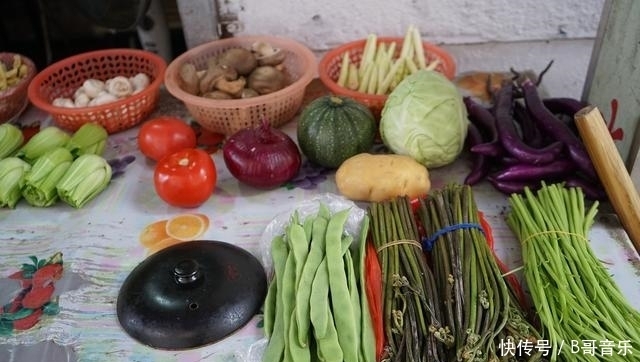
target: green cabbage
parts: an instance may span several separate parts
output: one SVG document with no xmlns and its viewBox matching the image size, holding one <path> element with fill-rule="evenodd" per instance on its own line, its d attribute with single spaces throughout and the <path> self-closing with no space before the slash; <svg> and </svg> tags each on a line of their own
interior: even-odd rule
<svg viewBox="0 0 640 362">
<path fill-rule="evenodd" d="M 380 133 L 382 141 L 393 153 L 407 155 L 429 168 L 433 168 L 443 166 L 453 162 L 462 151 L 467 133 L 468 123 L 467 112 L 460 93 L 454 83 L 438 72 L 423 69 L 405 78 L 390 94 L 381 112 Z"/>
</svg>

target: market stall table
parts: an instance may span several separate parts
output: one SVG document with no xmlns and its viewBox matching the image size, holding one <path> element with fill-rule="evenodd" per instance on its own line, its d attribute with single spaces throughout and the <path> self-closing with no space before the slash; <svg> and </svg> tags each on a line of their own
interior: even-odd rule
<svg viewBox="0 0 640 362">
<path fill-rule="evenodd" d="M 241 185 L 226 169 L 219 151 L 213 155 L 218 171 L 217 188 L 209 201 L 199 208 L 186 210 L 169 206 L 156 196 L 153 185 L 153 164 L 137 150 L 137 128 L 110 135 L 105 155 L 107 159 L 133 160 L 116 175 L 107 189 L 82 209 L 74 209 L 62 202 L 48 208 L 34 208 L 22 201 L 15 209 L 0 209 L 0 301 L 3 305 L 11 300 L 21 288 L 16 281 L 7 278 L 32 256 L 42 259 L 61 251 L 64 262 L 63 278 L 55 283 L 60 312 L 44 316 L 34 328 L 0 336 L 0 361 L 196 361 L 258 361 L 263 343 L 262 318 L 258 314 L 244 327 L 220 342 L 199 348 L 182 351 L 167 351 L 151 348 L 132 339 L 119 325 L 116 314 L 116 302 L 121 285 L 132 270 L 148 256 L 149 249 L 139 241 L 141 231 L 151 223 L 185 213 L 201 213 L 208 217 L 210 224 L 200 239 L 225 241 L 242 247 L 261 259 L 262 249 L 260 241 L 266 225 L 277 215 L 289 212 L 301 202 L 329 193 L 337 193 L 333 172 L 304 164 L 299 177 L 284 187 L 266 191 Z M 591 246 L 612 275 L 632 305 L 640 310 L 640 260 L 616 216 L 608 205 L 602 205 L 595 224 L 590 231 Z M 513 233 L 505 226 L 504 217 L 509 208 L 506 196 L 497 192 L 484 181 L 473 188 L 479 208 L 493 227 L 496 253 L 511 270 L 521 266 L 520 249 Z M 452 182 L 462 182 L 470 167 L 464 154 L 455 164 L 431 170 L 432 188 L 438 188 Z M 188 117 L 186 109 L 164 91 L 155 114 Z M 31 108 L 21 116 L 22 123 L 41 120 L 43 125 L 51 122 L 41 113 Z M 307 102 L 325 91 L 315 82 L 307 89 Z M 281 128 L 294 137 L 296 124 L 294 120 Z"/>
</svg>

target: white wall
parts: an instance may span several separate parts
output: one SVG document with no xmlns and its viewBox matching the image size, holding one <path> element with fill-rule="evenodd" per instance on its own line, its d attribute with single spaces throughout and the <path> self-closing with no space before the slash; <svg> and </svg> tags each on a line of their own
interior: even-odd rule
<svg viewBox="0 0 640 362">
<path fill-rule="evenodd" d="M 539 71 L 551 60 L 555 61 L 543 84 L 550 95 L 580 97 L 584 82 L 604 0 L 541 0 L 521 1 L 499 0 L 377 0 L 359 1 L 329 0 L 319 1 L 297 0 L 219 0 L 217 7 L 215 0 L 178 0 L 188 47 L 217 38 L 212 25 L 217 13 L 236 16 L 241 27 L 235 35 L 254 34 L 267 34 L 287 36 L 303 42 L 320 56 L 334 46 L 364 37 L 370 33 L 387 36 L 402 36 L 410 23 L 419 27 L 424 39 L 441 45 L 453 53 L 460 73 L 471 70 L 491 70 L 504 71 L 512 68 Z"/>
</svg>

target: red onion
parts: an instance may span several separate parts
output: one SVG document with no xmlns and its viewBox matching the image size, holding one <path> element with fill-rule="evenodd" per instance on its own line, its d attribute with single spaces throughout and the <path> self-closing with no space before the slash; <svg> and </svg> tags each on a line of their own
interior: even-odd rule
<svg viewBox="0 0 640 362">
<path fill-rule="evenodd" d="M 223 147 L 223 156 L 225 164 L 232 175 L 240 181 L 253 187 L 267 189 L 279 186 L 296 176 L 301 166 L 301 154 L 296 144 L 287 134 L 271 126 L 267 120 L 263 119 L 262 124 L 257 127 L 240 130 L 228 138 Z"/>
</svg>

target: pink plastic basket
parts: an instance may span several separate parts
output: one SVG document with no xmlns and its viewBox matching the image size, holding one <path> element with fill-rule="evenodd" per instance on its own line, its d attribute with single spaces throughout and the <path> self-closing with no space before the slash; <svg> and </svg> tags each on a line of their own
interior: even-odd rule
<svg viewBox="0 0 640 362">
<path fill-rule="evenodd" d="M 171 62 L 167 68 L 165 79 L 166 88 L 172 95 L 181 100 L 195 121 L 209 131 L 230 135 L 242 129 L 258 125 L 263 117 L 267 118 L 272 126 L 277 127 L 285 124 L 294 118 L 302 104 L 307 86 L 315 77 L 317 64 L 315 55 L 305 46 L 291 39 L 271 36 L 243 36 L 212 41 L 193 48 L 184 53 Z M 187 63 L 191 63 L 199 70 L 206 69 L 208 60 L 230 48 L 239 47 L 250 49 L 255 42 L 265 42 L 285 51 L 284 70 L 290 80 L 289 85 L 279 91 L 251 98 L 226 100 L 209 99 L 188 93 L 180 87 L 179 72 L 182 66 Z"/>
<path fill-rule="evenodd" d="M 51 65 L 35 76 L 29 88 L 29 98 L 35 106 L 51 114 L 54 122 L 62 128 L 72 131 L 76 130 L 85 123 L 92 122 L 100 124 L 110 133 L 118 132 L 132 127 L 140 123 L 155 109 L 159 96 L 160 87 L 163 81 L 166 64 L 163 58 L 151 52 L 135 49 L 108 49 L 79 54 L 62 60 Z M 111 103 L 97 106 L 73 108 L 58 107 L 51 104 L 56 97 L 71 97 L 84 81 L 90 78 L 105 80 L 117 76 L 131 77 L 139 73 L 146 73 L 150 79 L 150 85 L 142 91 Z"/>
<path fill-rule="evenodd" d="M 389 95 L 367 94 L 339 86 L 337 82 L 339 76 L 343 56 L 348 50 L 350 58 L 350 61 L 356 64 L 360 64 L 361 58 L 367 39 L 361 39 L 344 44 L 333 49 L 326 53 L 319 63 L 319 77 L 323 84 L 334 94 L 350 97 L 368 106 L 378 120 L 379 119 L 381 111 Z M 423 46 L 425 57 L 429 62 L 436 60 L 440 61 L 436 69 L 443 74 L 449 79 L 454 79 L 456 72 L 456 65 L 452 55 L 440 47 L 428 42 L 423 42 Z M 404 38 L 392 37 L 380 37 L 377 42 L 388 44 L 394 42 L 398 45 L 402 44 Z M 400 45 L 395 49 L 400 52 Z"/>
</svg>

